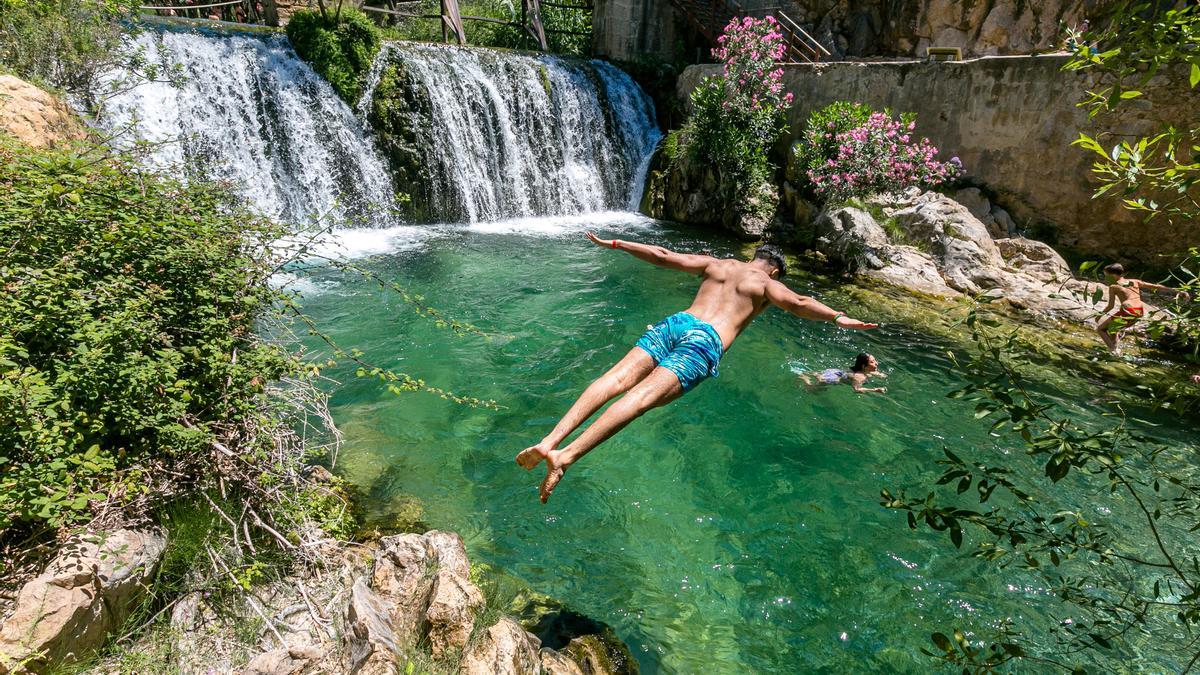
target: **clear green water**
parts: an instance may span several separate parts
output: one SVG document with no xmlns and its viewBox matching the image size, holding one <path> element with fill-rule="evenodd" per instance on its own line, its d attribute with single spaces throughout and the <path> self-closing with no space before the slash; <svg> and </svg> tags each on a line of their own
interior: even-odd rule
<svg viewBox="0 0 1200 675">
<path fill-rule="evenodd" d="M 618 630 L 649 673 L 927 671 L 931 662 L 920 654 L 930 631 L 958 626 L 975 631 L 1004 616 L 1027 629 L 1047 626 L 1060 609 L 1038 580 L 1019 570 L 998 570 L 955 553 L 943 537 L 908 532 L 903 517 L 877 505 L 878 490 L 929 480 L 943 444 L 999 453 L 1013 447 L 1007 439 L 990 438 L 967 404 L 943 396 L 961 383 L 949 374 L 945 346 L 907 325 L 892 323 L 871 334 L 845 332 L 770 310 L 744 333 L 722 362 L 721 375 L 668 407 L 653 411 L 573 467 L 547 507 L 536 500 L 542 468 L 528 474 L 512 461 L 516 452 L 541 438 L 585 386 L 629 350 L 648 324 L 687 306 L 697 281 L 587 244 L 580 235 L 586 225 L 608 234 L 729 256 L 736 243 L 618 215 L 472 227 L 348 233 L 342 237 L 362 266 L 426 296 L 431 304 L 496 336 L 492 340 L 456 336 L 414 316 L 394 295 L 343 273 L 320 271 L 302 283 L 307 311 L 344 346 L 361 348 L 378 364 L 416 374 L 437 386 L 501 403 L 503 410 L 472 409 L 422 394 L 392 395 L 346 368 L 329 373 L 340 380 L 331 407 L 347 441 L 337 464 L 380 507 L 399 494 L 422 499 L 427 524 L 463 533 L 474 560 L 495 564 Z M 846 366 L 859 350 L 871 350 L 891 376 L 887 396 L 859 396 L 846 386 L 810 392 L 798 385 L 794 370 Z M 871 309 L 851 305 L 837 288 L 795 286 L 868 319 Z M 1095 415 L 1090 398 L 1055 394 L 1080 415 Z M 1132 652 L 1124 656 L 1154 670 L 1164 665 Z"/>
</svg>

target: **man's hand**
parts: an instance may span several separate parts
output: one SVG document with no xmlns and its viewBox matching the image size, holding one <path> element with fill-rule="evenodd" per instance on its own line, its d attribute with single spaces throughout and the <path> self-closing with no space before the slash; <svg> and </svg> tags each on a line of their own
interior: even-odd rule
<svg viewBox="0 0 1200 675">
<path fill-rule="evenodd" d="M 836 318 L 836 325 L 844 329 L 863 330 L 873 329 L 878 327 L 878 324 L 872 323 L 868 323 L 861 321 L 843 315 Z"/>
<path fill-rule="evenodd" d="M 598 238 L 592 231 L 588 231 L 584 234 L 589 240 L 599 246 L 610 248 L 614 248 L 613 243 L 614 245 L 615 240 L 606 240 Z"/>
</svg>

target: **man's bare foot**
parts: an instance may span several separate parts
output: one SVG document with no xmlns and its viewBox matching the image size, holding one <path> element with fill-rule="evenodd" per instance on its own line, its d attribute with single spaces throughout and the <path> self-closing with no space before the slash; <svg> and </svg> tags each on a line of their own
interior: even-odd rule
<svg viewBox="0 0 1200 675">
<path fill-rule="evenodd" d="M 520 452 L 516 457 L 516 462 L 522 467 L 527 470 L 532 470 L 555 449 L 555 448 L 544 441 L 543 442 L 527 448 Z"/>
<path fill-rule="evenodd" d="M 543 504 L 547 503 L 548 499 L 555 488 L 561 480 L 569 464 L 562 459 L 562 451 L 552 451 L 546 456 L 547 474 L 541 485 L 540 492 L 540 499 Z"/>
</svg>

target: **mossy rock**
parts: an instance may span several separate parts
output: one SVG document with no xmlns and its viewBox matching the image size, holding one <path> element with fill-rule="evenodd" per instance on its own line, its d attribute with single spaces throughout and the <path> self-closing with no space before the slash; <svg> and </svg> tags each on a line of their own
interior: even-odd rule
<svg viewBox="0 0 1200 675">
<path fill-rule="evenodd" d="M 626 646 L 615 637 L 604 634 L 588 634 L 574 639 L 561 651 L 577 662 L 585 673 L 607 673 L 635 675 L 640 672 L 638 664 Z"/>
<path fill-rule="evenodd" d="M 404 63 L 396 58 L 383 68 L 368 109 L 368 119 L 375 133 L 378 147 L 382 150 L 388 162 L 395 184 L 408 190 L 406 200 L 402 200 L 404 215 L 410 222 L 430 222 L 435 219 L 437 213 L 429 187 L 432 183 L 431 164 L 426 160 L 432 151 L 430 137 L 422 130 L 432 117 L 432 104 L 427 91 L 409 72 Z"/>
<path fill-rule="evenodd" d="M 365 78 L 381 45 L 381 35 L 379 29 L 369 17 L 355 9 L 347 7 L 326 16 L 314 10 L 301 10 L 292 15 L 287 26 L 287 34 L 297 54 L 329 82 L 340 97 L 353 107 L 360 97 Z"/>
</svg>

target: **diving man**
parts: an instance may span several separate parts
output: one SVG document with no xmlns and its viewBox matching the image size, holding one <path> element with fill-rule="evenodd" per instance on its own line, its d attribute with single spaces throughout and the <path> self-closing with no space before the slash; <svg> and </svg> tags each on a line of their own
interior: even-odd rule
<svg viewBox="0 0 1200 675">
<path fill-rule="evenodd" d="M 786 274 L 786 263 L 780 251 L 771 245 L 759 247 L 749 262 L 673 252 L 662 247 L 618 240 L 603 240 L 588 231 L 587 238 L 598 246 L 624 251 L 649 264 L 701 276 L 701 285 L 690 307 L 651 326 L 623 359 L 590 385 L 543 441 L 518 453 L 516 462 L 529 471 L 545 460 L 548 472 L 539 489 L 542 503 L 546 502 L 569 466 L 649 410 L 667 404 L 717 372 L 718 362 L 736 338 L 768 305 L 774 305 L 804 319 L 833 322 L 845 329 L 868 329 L 877 327 L 837 312 L 814 299 L 797 294 L 778 280 Z M 610 399 L 625 394 L 573 441 L 560 450 L 557 446 Z"/>
</svg>

